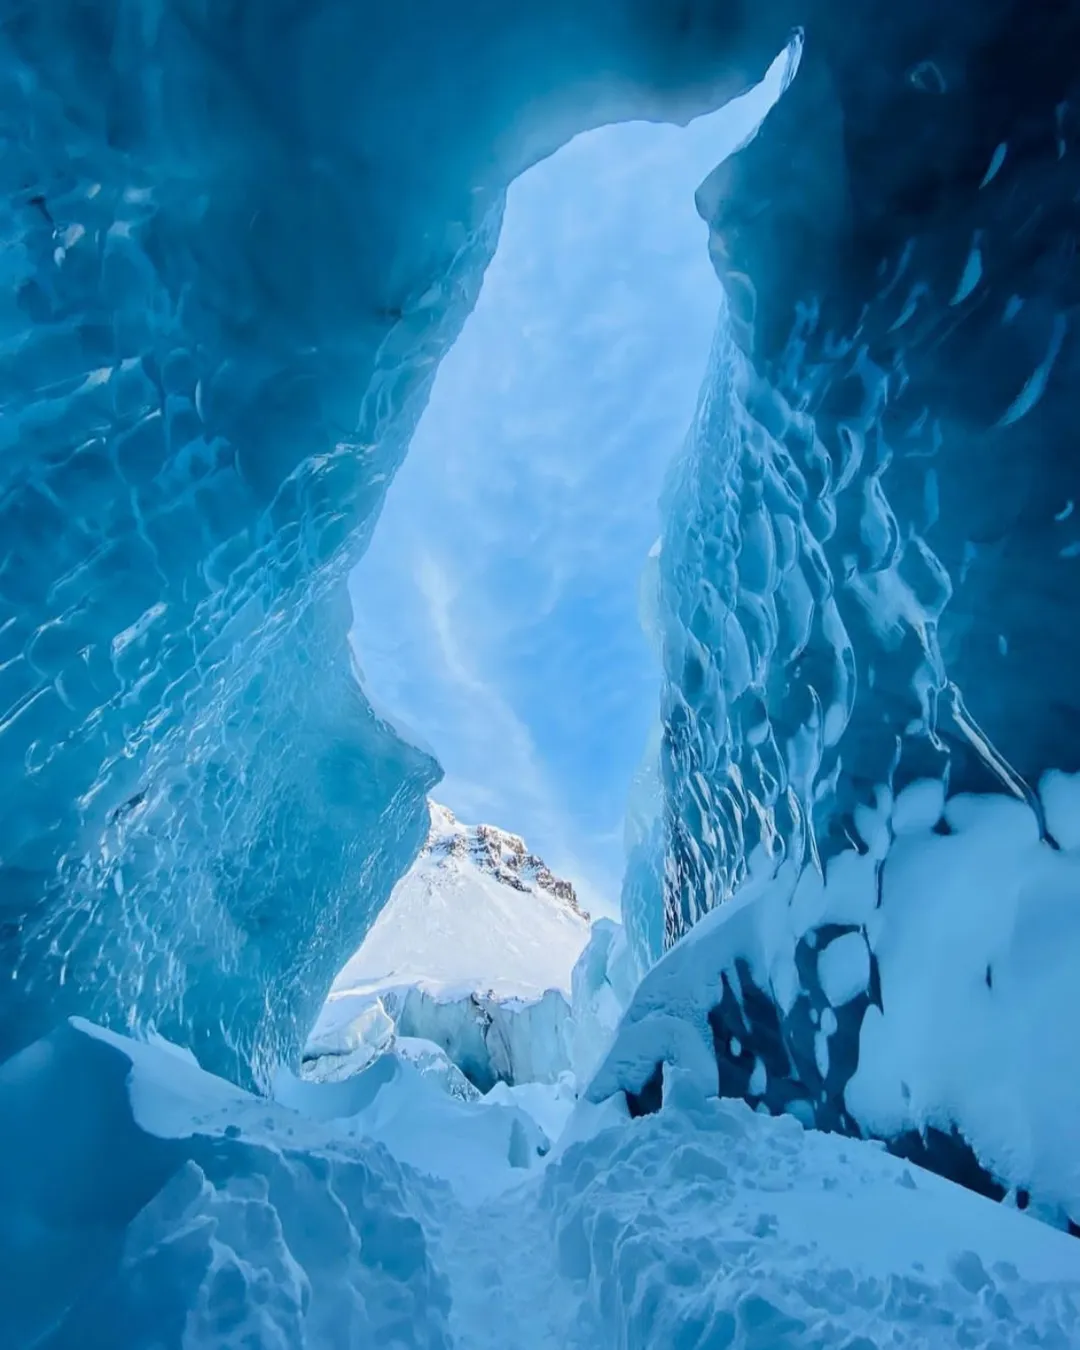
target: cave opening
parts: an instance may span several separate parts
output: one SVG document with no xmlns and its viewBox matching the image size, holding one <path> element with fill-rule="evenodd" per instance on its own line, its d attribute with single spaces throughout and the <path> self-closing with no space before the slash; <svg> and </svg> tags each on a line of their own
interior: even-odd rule
<svg viewBox="0 0 1080 1350">
<path fill-rule="evenodd" d="M 1080 9 L 1075 5 L 599 0 L 336 3 L 41 0 L 2 16 L 0 411 L 0 1341 L 24 1350 L 258 1347 L 706 1346 L 764 1340 L 931 1345 L 1077 1342 L 1077 1046 L 1071 1014 L 1079 943 L 1075 539 Z M 669 198 L 642 141 L 623 162 L 588 160 L 596 128 L 645 116 L 657 141 L 689 145 L 802 22 L 799 75 L 757 136 L 698 197 L 729 306 L 685 443 L 663 377 L 701 374 L 663 223 L 676 198 L 701 242 L 690 171 Z M 654 710 L 655 664 L 663 666 L 653 807 L 625 877 L 625 926 L 587 919 L 575 891 L 514 830 L 569 867 L 603 847 Z M 370 962 L 337 1024 L 317 1047 L 303 1042 L 343 959 L 365 932 Z M 428 980 L 427 953 L 486 953 L 502 921 L 498 978 Z M 512 827 L 468 826 L 433 804 L 443 759 L 459 809 Z M 652 504 L 667 461 L 683 468 L 650 551 Z M 528 231 L 495 248 L 505 185 Z M 645 614 L 661 661 L 637 638 L 636 579 L 646 552 Z M 586 190 L 538 189 L 575 160 Z M 552 953 L 574 959 L 568 996 L 550 983 Z M 602 288 L 570 237 L 610 268 Z M 384 964 L 388 929 L 412 964 Z"/>
<path fill-rule="evenodd" d="M 573 876 L 591 911 L 614 915 L 618 907 L 627 794 L 658 716 L 659 661 L 653 547 L 664 528 L 660 502 L 665 476 L 689 430 L 723 301 L 695 193 L 727 156 L 753 134 L 777 95 L 786 65 L 781 56 L 753 91 L 683 127 L 644 121 L 619 122 L 581 133 L 516 179 L 509 188 L 497 245 L 473 311 L 442 361 L 403 465 L 396 473 L 366 553 L 351 575 L 352 639 L 366 692 L 379 708 L 431 747 L 447 775 L 435 791 L 463 820 L 489 820 L 524 836 L 556 869 Z"/>
</svg>

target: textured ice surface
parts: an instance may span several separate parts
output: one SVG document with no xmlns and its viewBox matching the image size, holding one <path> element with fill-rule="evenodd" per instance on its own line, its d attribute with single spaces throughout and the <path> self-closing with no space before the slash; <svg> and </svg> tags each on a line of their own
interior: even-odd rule
<svg viewBox="0 0 1080 1350">
<path fill-rule="evenodd" d="M 799 72 L 753 142 L 725 163 L 698 194 L 727 301 L 693 427 L 666 486 L 666 529 L 650 563 L 648 616 L 664 665 L 660 743 L 642 779 L 654 808 L 637 816 L 623 900 L 626 928 L 643 960 L 690 935 L 644 983 L 614 1053 L 635 1060 L 630 1105 L 647 1112 L 658 1100 L 657 1062 L 675 1056 L 728 1093 L 844 1131 L 873 1133 L 970 1185 L 1075 1220 L 1080 1197 L 1070 1145 L 1080 1113 L 1069 972 L 1077 969 L 1075 845 L 1080 808 L 1068 775 L 1080 768 L 1074 521 L 1080 474 L 1076 437 L 1076 241 L 1079 234 L 1077 132 L 1080 9 L 1068 4 L 1035 20 L 1022 5 L 899 6 L 874 0 L 856 8 L 823 3 L 808 15 Z M 733 896 L 738 908 L 699 935 L 693 926 Z"/>
<path fill-rule="evenodd" d="M 837 23 L 838 6 L 810 24 L 797 76 L 758 134 L 699 194 L 727 299 L 694 425 L 667 484 L 665 530 L 649 566 L 647 615 L 665 666 L 660 743 L 643 776 L 624 896 L 624 920 L 640 958 L 656 957 L 658 895 L 663 894 L 664 946 L 689 935 L 644 982 L 593 1092 L 627 1088 L 634 1111 L 656 1108 L 660 1062 L 673 1059 L 725 1094 L 848 1133 L 870 1133 L 968 1185 L 1075 1224 L 1080 1204 L 1073 1140 L 1080 1111 L 1071 983 L 1080 958 L 1075 921 L 1078 739 L 1073 515 L 1080 471 L 1075 438 L 1075 277 L 1050 259 L 1072 257 L 1079 228 L 1075 135 L 1080 13 L 1072 5 L 1035 24 L 1017 6 L 960 6 L 924 25 L 923 7 L 869 3 Z M 736 906 L 700 931 L 692 926 L 734 896 Z M 873 24 L 888 34 L 865 60 Z"/>
<path fill-rule="evenodd" d="M 1075 503 L 1080 487 L 1075 435 L 1076 291 L 1071 259 L 1077 235 L 1076 68 L 1080 14 L 1069 4 L 1036 21 L 1021 4 L 955 5 L 944 15 L 926 3 L 843 6 L 824 2 L 806 14 L 806 44 L 797 76 L 751 145 L 725 163 L 700 195 L 728 304 L 692 432 L 668 485 L 656 608 L 666 671 L 659 767 L 665 799 L 662 840 L 629 877 L 628 904 L 653 903 L 649 875 L 664 876 L 667 943 L 733 892 L 757 843 L 802 864 L 845 849 L 879 790 L 936 777 L 952 792 L 1005 790 L 1030 801 L 1045 770 L 1080 768 L 1077 691 Z"/>
<path fill-rule="evenodd" d="M 694 6 L 676 13 L 654 0 L 529 3 L 505 10 L 472 0 L 447 14 L 427 0 L 394 7 L 242 1 L 232 5 L 48 0 L 8 6 L 0 23 L 0 92 L 6 112 L 0 186 L 4 302 L 0 308 L 0 792 L 0 966 L 2 1049 L 17 1049 L 73 1008 L 121 1026 L 156 1026 L 218 1068 L 251 1079 L 297 1049 L 326 989 L 422 840 L 425 792 L 438 770 L 370 712 L 347 664 L 345 575 L 368 536 L 439 359 L 471 305 L 496 236 L 502 190 L 514 174 L 588 124 L 625 116 L 683 118 L 712 108 L 759 76 L 783 41 L 783 19 L 735 30 Z"/>
<path fill-rule="evenodd" d="M 632 997 L 640 976 L 625 930 L 610 920 L 598 920 L 593 926 L 589 941 L 572 970 L 572 1003 L 571 1058 L 574 1075 L 583 1088 L 587 1085 L 614 1035 L 621 1017 Z"/>
</svg>

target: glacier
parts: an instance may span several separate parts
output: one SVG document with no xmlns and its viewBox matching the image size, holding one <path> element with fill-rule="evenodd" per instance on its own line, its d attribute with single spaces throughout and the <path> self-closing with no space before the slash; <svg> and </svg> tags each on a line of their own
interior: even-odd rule
<svg viewBox="0 0 1080 1350">
<path fill-rule="evenodd" d="M 616 0 L 394 6 L 150 0 L 13 0 L 0 17 L 3 316 L 0 338 L 0 1040 L 0 1338 L 16 1347 L 415 1346 L 809 1347 L 1071 1345 L 1080 1340 L 1080 1188 L 1075 1151 L 1080 1053 L 1072 1029 L 1080 807 L 1075 618 L 1076 114 L 1080 5 L 971 4 Z M 631 791 L 622 928 L 598 929 L 574 973 L 581 1083 L 504 1082 L 477 1098 L 436 1048 L 375 1040 L 362 1072 L 314 1083 L 293 1073 L 330 986 L 423 846 L 438 762 L 373 705 L 349 656 L 347 575 L 366 546 L 439 364 L 475 302 L 511 179 L 589 126 L 634 117 L 686 124 L 758 82 L 779 51 L 786 88 L 759 132 L 699 184 L 695 201 L 717 282 L 718 324 L 697 410 L 665 484 L 663 535 L 646 565 L 643 609 L 661 668 L 657 731 Z"/>
<path fill-rule="evenodd" d="M 1069 1090 L 1080 1062 L 1067 1031 L 1078 940 L 1071 920 L 1078 756 L 1073 668 L 1076 458 L 1072 436 L 1075 207 L 1075 61 L 1080 15 L 1069 5 L 1030 21 L 1005 7 L 962 7 L 926 23 L 870 6 L 883 34 L 872 60 L 824 19 L 809 28 L 797 75 L 757 136 L 698 192 L 727 304 L 692 430 L 666 484 L 666 526 L 653 560 L 651 613 L 665 669 L 661 734 L 642 778 L 652 784 L 623 893 L 641 961 L 671 953 L 646 977 L 596 1093 L 620 1086 L 644 1112 L 656 1106 L 663 1063 L 684 1062 L 722 1092 L 847 1134 L 869 1135 L 965 1184 L 1036 1207 L 1063 1227 L 1080 1230 L 1069 1140 L 1080 1105 Z"/>
<path fill-rule="evenodd" d="M 599 1035 L 575 1033 L 570 1001 L 572 983 L 579 988 L 579 1002 L 594 1024 L 603 1020 L 602 978 L 585 979 L 577 967 L 586 949 L 606 972 L 614 925 L 606 925 L 595 938 L 571 882 L 556 876 L 520 837 L 491 825 L 465 826 L 448 808 L 431 801 L 428 836 L 414 864 L 399 882 L 363 942 L 338 974 L 304 1046 L 301 1074 L 314 1078 L 349 1076 L 401 1038 L 433 1043 L 473 1085 L 487 1095 L 496 1084 L 553 1083 L 575 1070 L 575 1041 L 586 1055 Z M 617 1011 L 630 1000 L 626 989 Z M 611 1030 L 618 1015 L 607 1013 Z"/>
<path fill-rule="evenodd" d="M 667 484 L 667 523 L 657 566 L 665 673 L 661 773 L 667 834 L 661 846 L 668 946 L 738 887 L 756 845 L 823 865 L 858 836 L 858 813 L 917 780 L 940 779 L 950 794 L 1007 792 L 1028 803 L 1052 847 L 1037 789 L 1045 772 L 1080 768 L 1073 667 L 1076 458 L 1072 441 L 1073 285 L 1069 264 L 1075 237 L 1074 53 L 1080 18 L 1068 4 L 1036 20 L 1006 5 L 956 6 L 945 16 L 862 5 L 859 21 L 881 25 L 873 56 L 842 31 L 850 20 L 839 6 L 809 31 L 797 76 L 754 142 L 726 161 L 699 194 L 728 305 L 690 439 Z"/>
</svg>

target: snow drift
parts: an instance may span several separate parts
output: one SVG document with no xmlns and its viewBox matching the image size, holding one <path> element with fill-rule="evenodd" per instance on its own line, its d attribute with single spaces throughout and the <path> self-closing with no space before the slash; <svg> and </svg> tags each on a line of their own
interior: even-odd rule
<svg viewBox="0 0 1080 1350">
<path fill-rule="evenodd" d="M 645 976 L 589 1093 L 597 1101 L 621 1089 L 639 1111 L 655 1110 L 664 1063 L 694 1074 L 703 1092 L 738 1097 L 775 1114 L 789 1113 L 819 1128 L 882 1139 L 895 1151 L 960 1182 L 1080 1232 L 1080 1164 L 1075 1145 L 1080 1109 L 1080 1051 L 1072 1014 L 1076 973 L 1080 965 L 1080 779 L 1052 775 L 1041 786 L 1041 815 L 1056 842 L 1040 836 L 1040 814 L 1015 799 L 992 795 L 945 798 L 939 782 L 923 781 L 861 814 L 858 846 L 832 856 L 823 872 L 773 864 L 760 850 L 738 895 L 699 923 Z"/>
<path fill-rule="evenodd" d="M 143 1045 L 77 1022 L 0 1066 L 0 1258 L 7 1276 L 2 1312 L 4 1345 L 111 1350 L 157 1345 L 223 1350 L 242 1341 L 265 1350 L 345 1350 L 362 1343 L 398 1350 L 551 1350 L 649 1350 L 656 1346 L 790 1346 L 795 1350 L 848 1350 L 886 1343 L 901 1350 L 987 1350 L 1000 1345 L 1072 1346 L 1080 1332 L 1080 1266 L 1074 1241 L 860 1143 L 804 1130 L 794 1119 L 756 1116 L 743 1104 L 703 1099 L 690 1079 L 668 1072 L 661 1110 L 643 1119 L 582 1103 L 561 1147 L 550 1152 L 529 1117 L 511 1105 L 457 1102 L 389 1056 L 345 1084 L 300 1084 L 292 1107 L 256 1097 L 203 1072 L 166 1045 Z"/>
</svg>

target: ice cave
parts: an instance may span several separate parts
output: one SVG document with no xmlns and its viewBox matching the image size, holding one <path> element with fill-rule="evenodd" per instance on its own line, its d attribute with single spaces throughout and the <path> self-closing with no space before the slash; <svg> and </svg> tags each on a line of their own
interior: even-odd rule
<svg viewBox="0 0 1080 1350">
<path fill-rule="evenodd" d="M 1080 1350 L 1080 560 L 1080 0 L 0 0 L 0 1131 L 0 1350 Z M 561 805 L 543 814 L 530 737 L 493 670 L 530 668 L 535 737 L 563 747 Z M 563 844 L 587 825 L 617 862 L 607 896 Z M 406 584 L 424 593 L 445 670 L 416 642 Z M 601 158 L 598 138 L 628 128 L 637 159 Z M 601 300 L 575 259 L 586 242 L 607 279 Z M 437 544 L 466 568 L 457 604 Z M 489 718 L 484 741 L 462 741 L 472 706 Z"/>
</svg>

